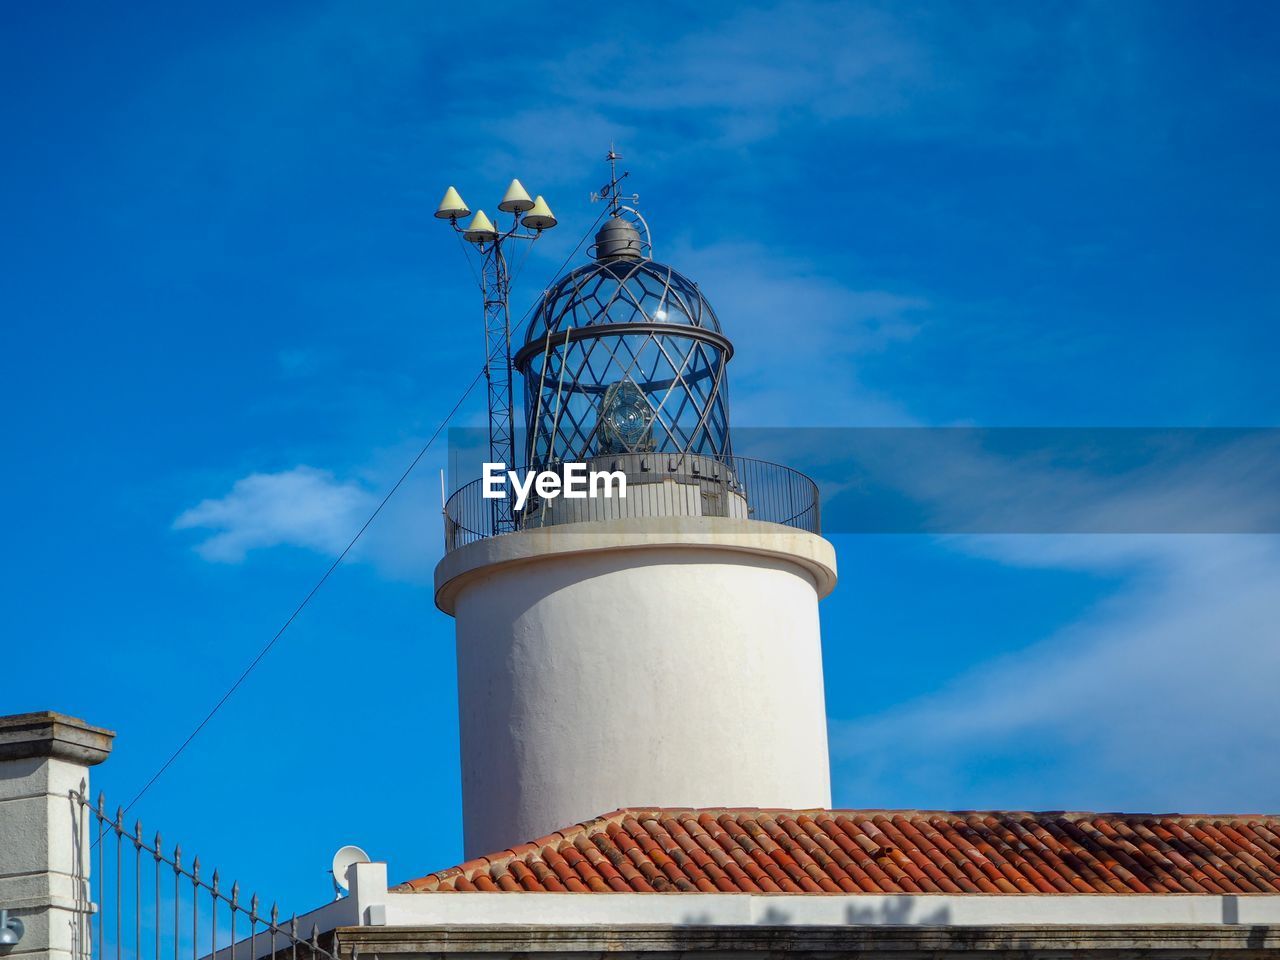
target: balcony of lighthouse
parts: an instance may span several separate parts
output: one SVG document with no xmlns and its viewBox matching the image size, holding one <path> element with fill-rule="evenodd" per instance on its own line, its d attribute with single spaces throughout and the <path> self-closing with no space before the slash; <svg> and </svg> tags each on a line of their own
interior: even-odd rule
<svg viewBox="0 0 1280 960">
<path fill-rule="evenodd" d="M 532 491 L 522 509 L 512 509 L 515 532 L 577 524 L 646 519 L 658 528 L 663 520 L 703 517 L 714 517 L 771 524 L 820 534 L 820 505 L 817 484 L 803 473 L 781 464 L 737 456 L 718 458 L 694 454 L 651 451 L 595 456 L 582 460 L 585 470 L 625 474 L 626 496 L 539 499 Z M 479 478 L 459 488 L 446 502 L 444 516 L 446 552 L 499 534 L 494 523 L 494 500 L 484 498 L 484 479 Z M 563 463 L 549 468 L 564 478 Z"/>
</svg>

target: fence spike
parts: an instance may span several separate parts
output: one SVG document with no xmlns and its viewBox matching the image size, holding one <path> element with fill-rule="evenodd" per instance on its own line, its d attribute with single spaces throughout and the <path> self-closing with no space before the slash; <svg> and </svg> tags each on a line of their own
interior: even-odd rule
<svg viewBox="0 0 1280 960">
<path fill-rule="evenodd" d="M 259 904 L 259 898 L 256 892 L 252 894 L 250 902 L 250 916 L 252 920 L 258 920 L 257 912 Z"/>
<path fill-rule="evenodd" d="M 162 837 L 160 831 L 157 831 L 155 836 L 153 852 L 156 860 L 158 861 L 162 859 L 162 855 L 161 851 L 162 847 Z"/>
<path fill-rule="evenodd" d="M 119 835 L 123 833 L 123 806 L 118 806 L 114 824 L 114 828 Z"/>
<path fill-rule="evenodd" d="M 198 883 L 199 880 L 200 864 L 198 855 L 193 858 L 192 865 L 192 881 Z"/>
<path fill-rule="evenodd" d="M 135 847 L 139 849 L 143 846 L 142 835 L 142 825 L 139 818 L 135 823 L 133 840 Z"/>
<path fill-rule="evenodd" d="M 97 814 L 100 819 L 105 819 L 105 793 L 100 791 L 97 800 Z"/>
<path fill-rule="evenodd" d="M 215 867 L 211 879 L 211 889 L 214 896 L 216 898 L 218 894 L 219 884 L 219 872 Z"/>
<path fill-rule="evenodd" d="M 231 890 L 231 898 L 230 902 L 233 909 L 238 908 L 238 895 L 239 891 L 238 882 L 234 881 Z"/>
<path fill-rule="evenodd" d="M 297 921 L 296 912 L 291 916 L 290 923 L 290 936 L 296 943 L 297 937 Z"/>
<path fill-rule="evenodd" d="M 272 927 L 275 928 L 278 920 L 278 905 L 273 901 L 269 914 Z"/>
<path fill-rule="evenodd" d="M 313 921 L 310 937 L 310 944 L 314 951 L 318 946 L 318 926 Z"/>
</svg>

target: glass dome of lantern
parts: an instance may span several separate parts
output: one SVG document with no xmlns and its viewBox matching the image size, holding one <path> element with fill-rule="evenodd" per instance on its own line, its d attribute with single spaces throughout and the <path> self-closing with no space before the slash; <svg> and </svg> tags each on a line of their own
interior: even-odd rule
<svg viewBox="0 0 1280 960">
<path fill-rule="evenodd" d="M 565 462 L 583 462 L 610 455 L 654 453 L 691 454 L 724 462 L 730 457 L 726 367 L 733 351 L 712 308 L 696 284 L 671 267 L 654 261 L 636 224 L 616 211 L 595 236 L 594 261 L 568 273 L 545 292 L 514 361 L 524 380 L 529 465 L 542 466 Z"/>
</svg>

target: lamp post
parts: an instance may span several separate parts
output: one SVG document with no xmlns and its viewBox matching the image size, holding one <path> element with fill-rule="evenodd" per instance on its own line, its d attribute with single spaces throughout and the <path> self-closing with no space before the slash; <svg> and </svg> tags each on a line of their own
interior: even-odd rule
<svg viewBox="0 0 1280 960">
<path fill-rule="evenodd" d="M 452 228 L 477 249 L 482 261 L 481 284 L 483 293 L 486 352 L 485 371 L 488 401 L 489 460 L 515 468 L 509 305 L 510 275 L 503 245 L 513 241 L 535 241 L 543 231 L 555 227 L 558 221 L 541 195 L 532 199 L 518 180 L 513 180 L 497 207 L 500 212 L 513 215 L 510 229 L 499 231 L 482 209 L 477 211 L 466 228 L 459 226 L 459 220 L 472 214 L 453 185 L 448 188 L 435 214 L 437 218 L 448 220 Z M 492 500 L 492 534 L 504 533 L 516 529 L 510 499 L 504 498 Z"/>
</svg>

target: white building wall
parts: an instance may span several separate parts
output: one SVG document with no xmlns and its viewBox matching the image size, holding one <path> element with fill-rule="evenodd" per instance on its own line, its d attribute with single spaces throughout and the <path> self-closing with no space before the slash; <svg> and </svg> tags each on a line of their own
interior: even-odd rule
<svg viewBox="0 0 1280 960">
<path fill-rule="evenodd" d="M 684 523 L 678 536 L 667 519 L 660 529 L 581 523 L 577 539 L 559 530 L 514 534 L 473 545 L 446 558 L 437 574 L 441 606 L 456 616 L 466 856 L 482 856 L 623 806 L 827 808 L 831 802 L 818 609 L 818 597 L 834 584 L 834 551 L 815 535 L 752 522 L 696 519 Z"/>
<path fill-rule="evenodd" d="M 1166 925 L 1270 925 L 1280 923 L 1280 896 L 1265 895 L 1119 894 L 1052 895 L 922 894 L 823 894 L 619 893 L 606 895 L 533 892 L 513 894 L 456 892 L 436 893 L 388 891 L 385 863 L 358 864 L 350 870 L 352 898 L 346 900 L 348 923 L 410 927 L 488 925 L 577 926 L 598 925 L 603 929 L 640 924 L 681 927 L 693 924 L 700 926 L 960 926 L 1047 925 L 1064 927 Z M 1144 947 L 1145 931 L 1135 930 L 1134 948 Z"/>
</svg>

